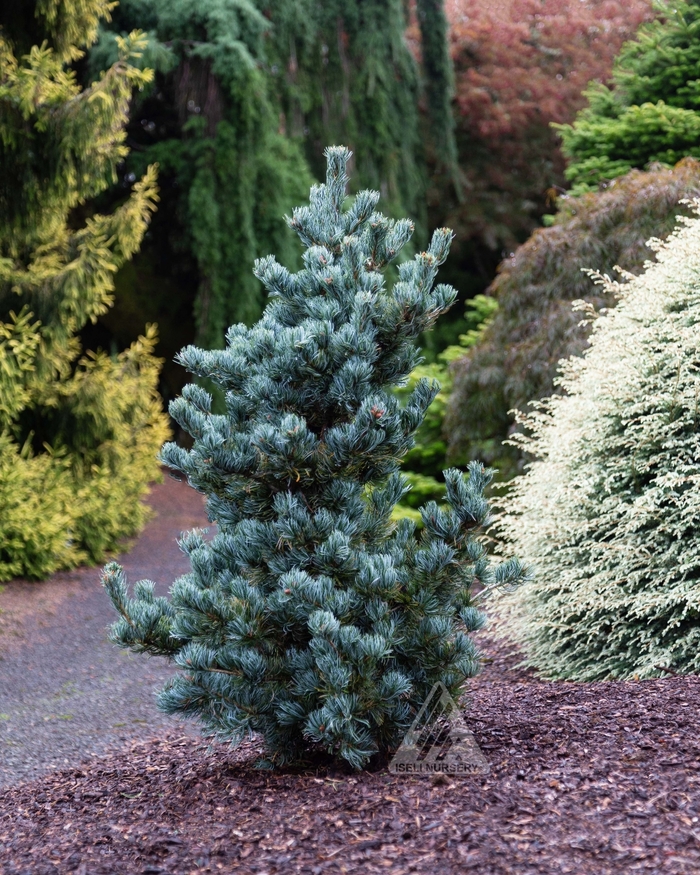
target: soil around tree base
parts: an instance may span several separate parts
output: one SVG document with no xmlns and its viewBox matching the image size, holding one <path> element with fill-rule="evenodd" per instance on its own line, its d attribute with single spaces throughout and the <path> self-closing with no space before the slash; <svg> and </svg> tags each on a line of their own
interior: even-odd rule
<svg viewBox="0 0 700 875">
<path fill-rule="evenodd" d="M 356 774 L 341 770 L 262 772 L 252 767 L 260 752 L 252 741 L 235 750 L 172 733 L 156 739 L 135 741 L 121 751 L 0 793 L 0 857 L 3 875 L 133 875 L 235 872 L 244 875 L 348 873 L 476 872 L 480 875 L 546 873 L 697 873 L 700 869 L 700 736 L 698 732 L 699 679 L 695 677 L 582 684 L 541 681 L 517 666 L 518 653 L 480 633 L 480 644 L 491 661 L 471 686 L 466 722 L 491 765 L 490 773 L 457 778 L 391 775 L 386 770 Z"/>
</svg>

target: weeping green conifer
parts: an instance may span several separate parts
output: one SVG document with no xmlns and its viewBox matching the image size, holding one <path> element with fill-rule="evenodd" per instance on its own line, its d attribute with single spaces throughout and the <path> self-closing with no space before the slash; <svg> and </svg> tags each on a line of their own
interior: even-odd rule
<svg viewBox="0 0 700 875">
<path fill-rule="evenodd" d="M 356 154 L 354 172 L 357 189 L 367 185 L 381 192 L 389 214 L 416 216 L 418 245 L 426 243 L 425 195 L 427 182 L 419 109 L 423 94 L 419 67 L 406 42 L 406 7 L 400 0 L 328 0 L 123 0 L 90 59 L 91 68 L 98 71 L 115 58 L 115 36 L 137 26 L 150 32 L 146 61 L 158 70 L 153 88 L 138 100 L 129 133 L 137 147 L 124 171 L 139 175 L 148 162 L 159 161 L 163 206 L 157 222 L 160 249 L 149 250 L 136 263 L 136 282 L 123 282 L 119 291 L 130 299 L 130 310 L 138 309 L 148 275 L 161 276 L 176 262 L 170 282 L 195 312 L 197 342 L 210 348 L 222 346 L 226 327 L 237 320 L 251 324 L 263 312 L 263 288 L 246 267 L 270 250 L 291 270 L 299 265 L 294 239 L 281 217 L 305 196 L 313 177 L 324 174 L 323 148 L 330 142 L 350 142 Z M 442 3 L 433 3 L 425 25 L 426 91 L 436 145 L 453 143 L 450 122 L 450 71 Z M 159 288 L 148 289 L 149 297 L 160 294 Z"/>
<path fill-rule="evenodd" d="M 349 143 L 356 154 L 354 172 L 358 187 L 368 186 L 380 191 L 391 215 L 413 214 L 425 233 L 425 177 L 419 121 L 420 70 L 405 41 L 407 22 L 405 4 L 400 0 L 330 0 L 326 2 L 307 0 L 292 4 L 279 0 L 264 4 L 271 18 L 269 57 L 283 112 L 283 123 L 290 137 L 302 140 L 316 175 L 324 175 L 323 148 L 327 143 L 342 140 Z"/>
<path fill-rule="evenodd" d="M 281 218 L 306 191 L 312 180 L 299 146 L 279 131 L 279 115 L 271 94 L 271 82 L 264 64 L 266 35 L 270 24 L 254 3 L 237 0 L 149 0 L 127 3 L 115 18 L 112 31 L 105 32 L 91 60 L 92 69 L 113 59 L 118 32 L 137 26 L 150 28 L 149 55 L 158 65 L 158 81 L 138 103 L 130 130 L 139 146 L 127 168 L 138 175 L 149 162 L 158 162 L 168 205 L 168 245 L 175 251 L 187 250 L 196 265 L 197 290 L 193 308 L 197 341 L 208 348 L 223 346 L 226 328 L 235 321 L 254 322 L 263 308 L 263 289 L 249 271 L 240 269 L 267 250 L 274 249 L 285 262 L 293 261 L 292 236 Z"/>
<path fill-rule="evenodd" d="M 455 136 L 455 121 L 452 109 L 452 100 L 454 96 L 454 72 L 448 39 L 448 23 L 443 0 L 417 0 L 417 10 L 421 36 L 421 50 L 426 92 L 428 113 L 431 124 L 430 135 L 431 144 L 437 158 L 441 161 L 456 181 L 458 160 Z"/>
</svg>

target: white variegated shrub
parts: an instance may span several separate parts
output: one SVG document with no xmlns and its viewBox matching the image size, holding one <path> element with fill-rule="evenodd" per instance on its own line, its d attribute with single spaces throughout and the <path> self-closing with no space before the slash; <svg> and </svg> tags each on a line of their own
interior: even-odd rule
<svg viewBox="0 0 700 875">
<path fill-rule="evenodd" d="M 619 284 L 597 274 L 592 277 L 621 299 L 617 307 L 597 315 L 586 354 L 562 363 L 559 381 L 564 394 L 553 396 L 520 417 L 529 433 L 518 440 L 534 459 L 508 492 L 507 512 L 500 517 L 501 531 L 534 570 L 534 578 L 502 602 L 504 625 L 524 644 L 530 663 L 548 677 L 586 680 L 659 676 L 667 672 L 692 673 L 700 671 L 700 218 L 684 219 L 667 242 L 649 241 L 658 258 L 640 276 Z"/>
</svg>

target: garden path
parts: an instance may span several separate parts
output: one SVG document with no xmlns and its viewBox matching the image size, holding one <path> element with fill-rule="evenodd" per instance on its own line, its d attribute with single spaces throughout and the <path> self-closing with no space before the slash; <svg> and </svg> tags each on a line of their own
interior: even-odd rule
<svg viewBox="0 0 700 875">
<path fill-rule="evenodd" d="M 0 789 L 79 762 L 137 739 L 152 737 L 168 729 L 184 735 L 196 734 L 196 728 L 158 712 L 154 696 L 171 672 L 164 660 L 134 655 L 117 648 L 108 640 L 107 627 L 117 616 L 100 584 L 100 568 L 84 568 L 57 574 L 45 582 L 11 581 L 0 594 Z M 206 524 L 203 496 L 166 474 L 163 483 L 154 485 L 148 501 L 155 513 L 131 551 L 118 557 L 131 583 L 144 578 L 156 580 L 158 594 L 165 594 L 174 580 L 189 569 L 188 560 L 174 542 L 181 531 Z"/>
</svg>

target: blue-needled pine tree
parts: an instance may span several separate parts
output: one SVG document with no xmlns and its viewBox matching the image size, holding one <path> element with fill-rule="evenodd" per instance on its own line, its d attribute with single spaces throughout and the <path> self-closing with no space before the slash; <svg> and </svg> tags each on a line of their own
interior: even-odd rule
<svg viewBox="0 0 700 875">
<path fill-rule="evenodd" d="M 396 747 L 435 682 L 442 681 L 454 697 L 478 670 L 477 651 L 468 634 L 483 623 L 471 587 L 517 583 L 525 572 L 515 559 L 493 568 L 477 535 L 489 515 L 483 492 L 491 475 L 475 462 L 466 476 L 454 469 L 445 472 L 449 509 L 430 503 L 422 509 L 424 527 L 418 539 L 412 522 L 391 523 L 391 510 L 407 488 L 398 467 L 439 385 L 421 380 L 403 407 L 389 389 L 405 380 L 420 358 L 414 342 L 454 302 L 456 290 L 433 282 L 451 244 L 450 230 L 435 231 L 429 249 L 398 266 L 398 281 L 388 289 L 381 270 L 396 257 L 413 232 L 410 220 L 391 221 L 375 210 L 379 194 L 363 190 L 345 210 L 348 149 L 328 148 L 326 184 L 312 187 L 309 206 L 295 209 L 289 223 L 306 247 L 303 270 L 293 275 L 270 257 L 256 261 L 255 271 L 271 297 L 261 320 L 251 328 L 232 326 L 224 350 L 205 351 L 190 345 L 178 358 L 193 375 L 211 380 L 225 392 L 226 414 L 212 414 L 210 394 L 192 383 L 170 407 L 172 416 L 195 439 L 191 451 L 167 443 L 161 458 L 208 498 L 208 517 L 217 530 L 211 540 L 199 529 L 183 535 L 179 545 L 189 557 L 192 571 L 174 582 L 169 599 L 155 597 L 153 582 L 137 582 L 131 599 L 121 566 L 106 565 L 103 584 L 121 617 L 112 629 L 113 640 L 126 649 L 167 656 L 181 670 L 159 695 L 162 710 L 199 717 L 207 733 L 235 743 L 251 732 L 263 736 L 271 763 L 299 762 L 322 750 L 359 768 Z"/>
</svg>

